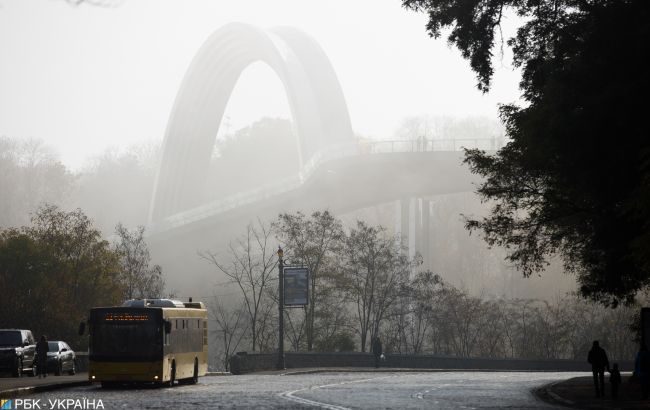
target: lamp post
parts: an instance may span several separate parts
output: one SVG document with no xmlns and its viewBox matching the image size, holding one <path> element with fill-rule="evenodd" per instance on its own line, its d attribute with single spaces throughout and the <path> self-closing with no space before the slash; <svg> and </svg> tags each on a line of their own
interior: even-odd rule
<svg viewBox="0 0 650 410">
<path fill-rule="evenodd" d="M 279 322 L 278 351 L 278 358 L 277 369 L 285 369 L 284 344 L 284 290 L 283 285 L 284 277 L 283 270 L 284 266 L 283 261 L 283 251 L 281 247 L 278 247 L 277 255 L 278 255 L 279 278 L 278 291 L 279 298 L 278 301 Z"/>
</svg>

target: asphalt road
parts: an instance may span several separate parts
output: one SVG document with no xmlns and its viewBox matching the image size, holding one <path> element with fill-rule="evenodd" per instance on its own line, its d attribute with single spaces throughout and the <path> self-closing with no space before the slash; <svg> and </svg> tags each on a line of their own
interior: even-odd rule
<svg viewBox="0 0 650 410">
<path fill-rule="evenodd" d="M 579 375 L 575 373 L 507 372 L 375 372 L 369 373 L 341 372 L 292 375 L 266 375 L 254 374 L 238 376 L 214 376 L 201 378 L 198 385 L 167 388 L 141 388 L 103 389 L 97 385 L 72 388 L 27 396 L 30 400 L 41 400 L 40 408 L 47 409 L 49 400 L 93 400 L 97 404 L 100 399 L 105 409 L 169 409 L 224 408 L 291 409 L 316 408 L 336 410 L 349 409 L 525 409 L 544 409 L 557 408 L 537 399 L 531 392 L 533 388 Z"/>
</svg>

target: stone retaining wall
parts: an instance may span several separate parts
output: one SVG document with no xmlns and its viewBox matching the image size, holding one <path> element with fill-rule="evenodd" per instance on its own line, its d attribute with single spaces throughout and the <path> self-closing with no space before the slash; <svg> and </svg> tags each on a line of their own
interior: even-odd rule
<svg viewBox="0 0 650 410">
<path fill-rule="evenodd" d="M 498 370 L 525 371 L 571 371 L 590 372 L 592 367 L 585 361 L 563 360 L 534 360 L 512 359 L 466 358 L 424 355 L 410 355 L 388 354 L 385 361 L 381 362 L 381 368 L 447 369 Z M 374 367 L 374 357 L 368 353 L 285 353 L 285 368 L 304 368 L 317 367 L 321 368 L 334 367 Z M 264 354 L 239 352 L 230 359 L 231 373 L 240 374 L 263 370 L 271 370 L 276 368 L 278 358 L 277 354 Z M 633 362 L 621 362 L 618 367 L 623 371 L 633 371 Z"/>
</svg>

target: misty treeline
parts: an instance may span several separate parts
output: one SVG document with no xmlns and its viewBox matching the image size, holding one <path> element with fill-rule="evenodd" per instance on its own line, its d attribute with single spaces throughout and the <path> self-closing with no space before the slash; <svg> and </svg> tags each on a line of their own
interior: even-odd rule
<svg viewBox="0 0 650 410">
<path fill-rule="evenodd" d="M 63 209 L 81 208 L 105 236 L 112 235 L 116 224 L 121 222 L 124 226 L 133 227 L 146 224 L 158 155 L 158 146 L 148 143 L 133 146 L 123 152 L 112 149 L 90 159 L 82 170 L 73 172 L 62 163 L 52 149 L 39 140 L 24 140 L 0 136 L 0 228 L 22 226 L 31 224 L 31 216 L 41 206 L 47 203 L 56 205 Z"/>
<path fill-rule="evenodd" d="M 164 282 L 159 265 L 151 265 L 151 259 L 143 237 L 144 228 L 128 229 L 119 223 L 116 227 L 114 243 L 105 240 L 100 232 L 80 209 L 65 211 L 53 205 L 45 204 L 32 214 L 30 225 L 0 229 L 0 288 L 2 292 L 2 308 L 0 312 L 0 328 L 24 328 L 32 330 L 37 337 L 45 333 L 51 340 L 65 340 L 76 349 L 85 349 L 81 338 L 77 333 L 77 327 L 80 321 L 85 319 L 91 307 L 120 305 L 125 299 L 152 297 L 160 297 L 164 289 Z"/>
<path fill-rule="evenodd" d="M 273 222 L 258 221 L 247 226 L 242 236 L 232 241 L 226 252 L 204 252 L 200 255 L 228 279 L 216 293 L 224 290 L 223 285 L 235 286 L 234 298 L 227 300 L 216 295 L 209 305 L 215 324 L 213 334 L 220 366 L 228 370 L 228 357 L 240 350 L 267 352 L 277 351 L 278 323 L 278 257 L 276 253 L 279 245 L 283 248 L 285 264 L 309 267 L 309 306 L 285 310 L 285 346 L 292 351 L 369 351 L 372 338 L 379 335 L 388 353 L 449 355 L 461 357 L 552 359 L 583 359 L 593 340 L 599 339 L 614 360 L 632 358 L 635 352 L 634 335 L 631 327 L 639 307 L 632 305 L 611 310 L 569 294 L 551 301 L 528 299 L 511 299 L 473 295 L 466 289 L 452 285 L 441 275 L 423 269 L 419 255 L 409 258 L 401 237 L 389 234 L 386 229 L 358 220 L 354 226 L 347 227 L 327 211 L 316 211 L 309 216 L 299 212 L 282 214 Z"/>
<path fill-rule="evenodd" d="M 60 160 L 51 147 L 36 139 L 25 140 L 0 135 L 0 228 L 26 225 L 30 223 L 30 215 L 45 203 L 55 204 L 65 209 L 82 208 L 105 236 L 111 236 L 118 221 L 129 228 L 147 224 L 155 178 L 161 155 L 160 143 L 149 141 L 141 142 L 123 149 L 110 148 L 99 154 L 87 159 L 83 167 L 75 171 L 68 169 Z M 205 201 L 212 200 L 215 192 L 222 197 L 257 188 L 266 183 L 298 173 L 298 153 L 295 137 L 291 130 L 291 121 L 284 119 L 264 118 L 251 125 L 227 135 L 216 142 L 214 154 L 206 178 L 206 186 L 219 187 L 206 192 Z M 278 164 L 274 154 L 282 154 L 284 160 Z M 236 171 L 238 178 L 231 178 Z M 241 164 L 257 164 L 249 167 Z"/>
</svg>

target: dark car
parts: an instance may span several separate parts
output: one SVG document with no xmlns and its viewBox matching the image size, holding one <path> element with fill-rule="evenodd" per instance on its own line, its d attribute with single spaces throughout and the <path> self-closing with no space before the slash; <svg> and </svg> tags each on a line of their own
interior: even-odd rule
<svg viewBox="0 0 650 410">
<path fill-rule="evenodd" d="M 35 342 L 31 330 L 11 329 L 0 329 L 0 372 L 11 372 L 13 376 L 20 378 L 23 373 L 33 376 L 36 374 L 35 350 Z"/>
<path fill-rule="evenodd" d="M 48 373 L 53 373 L 58 376 L 65 372 L 71 375 L 74 375 L 76 371 L 75 364 L 75 353 L 66 342 L 60 341 L 48 341 L 47 365 Z"/>
</svg>

